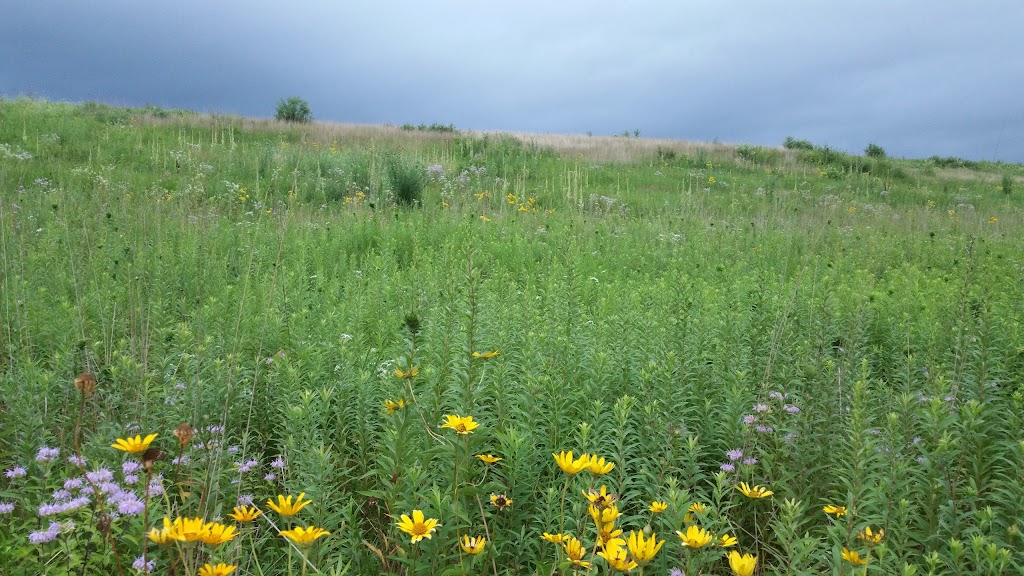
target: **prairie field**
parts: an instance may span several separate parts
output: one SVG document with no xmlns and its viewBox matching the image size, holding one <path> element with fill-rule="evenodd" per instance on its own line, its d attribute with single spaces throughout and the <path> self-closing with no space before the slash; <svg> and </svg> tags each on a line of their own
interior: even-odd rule
<svg viewBox="0 0 1024 576">
<path fill-rule="evenodd" d="M 0 575 L 244 574 L 669 574 L 1024 575 L 1024 165 L 854 156 L 822 147 L 795 149 L 612 137 L 475 133 L 319 123 L 295 124 L 169 110 L 0 99 L 0 457 Z"/>
</svg>

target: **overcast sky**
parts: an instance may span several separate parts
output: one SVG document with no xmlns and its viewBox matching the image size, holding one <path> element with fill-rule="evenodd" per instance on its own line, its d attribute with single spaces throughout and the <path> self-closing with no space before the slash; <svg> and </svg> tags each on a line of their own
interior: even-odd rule
<svg viewBox="0 0 1024 576">
<path fill-rule="evenodd" d="M 879 143 L 891 156 L 924 157 L 935 155 L 1024 163 L 1024 4 L 1021 0 L 864 0 L 845 2 L 828 0 L 586 1 L 423 1 L 115 0 L 0 0 L 0 94 L 166 107 L 270 117 L 279 98 L 295 94 L 306 99 L 317 119 L 363 123 L 450 123 L 468 129 L 608 134 L 639 129 L 642 136 L 777 145 L 788 135 L 858 153 L 869 143 Z"/>
</svg>

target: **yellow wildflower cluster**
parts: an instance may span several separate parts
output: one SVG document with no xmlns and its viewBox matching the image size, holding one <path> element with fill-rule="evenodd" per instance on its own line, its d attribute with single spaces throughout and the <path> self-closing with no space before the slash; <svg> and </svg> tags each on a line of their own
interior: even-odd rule
<svg viewBox="0 0 1024 576">
<path fill-rule="evenodd" d="M 615 464 L 595 455 L 585 453 L 574 459 L 572 451 L 563 451 L 557 454 L 552 454 L 556 463 L 566 474 L 573 475 L 580 473 L 584 470 L 588 470 L 594 475 L 604 475 L 614 469 Z"/>
<path fill-rule="evenodd" d="M 201 542 L 214 547 L 231 540 L 237 535 L 237 528 L 232 525 L 226 525 L 215 522 L 207 522 L 200 517 L 190 518 L 176 518 L 172 521 L 169 517 L 164 517 L 163 522 L 163 528 L 152 528 L 147 535 L 152 542 L 162 545 L 177 541 L 182 542 Z"/>
<path fill-rule="evenodd" d="M 350 204 L 357 207 L 362 205 L 365 201 L 367 197 L 365 193 L 361 191 L 357 191 L 351 196 L 344 196 L 343 199 L 345 204 Z"/>
</svg>

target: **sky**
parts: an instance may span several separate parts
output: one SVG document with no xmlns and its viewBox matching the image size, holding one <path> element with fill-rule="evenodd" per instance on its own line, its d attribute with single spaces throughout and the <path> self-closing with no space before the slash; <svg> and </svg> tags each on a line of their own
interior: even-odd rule
<svg viewBox="0 0 1024 576">
<path fill-rule="evenodd" d="M 632 2 L 596 0 L 436 1 L 262 0 L 100 0 L 93 2 L 62 0 L 5 1 L 0 20 L 0 95 L 138 106 L 147 105 L 270 118 L 279 99 L 295 95 L 307 100 L 316 119 L 352 123 L 449 123 L 463 129 L 527 132 L 617 134 L 639 130 L 640 136 L 776 146 L 789 136 L 859 154 L 872 142 L 894 157 L 956 156 L 975 160 L 1024 161 L 1024 3 L 1019 0 L 860 0 L 852 3 L 826 0 L 637 0 Z"/>
</svg>

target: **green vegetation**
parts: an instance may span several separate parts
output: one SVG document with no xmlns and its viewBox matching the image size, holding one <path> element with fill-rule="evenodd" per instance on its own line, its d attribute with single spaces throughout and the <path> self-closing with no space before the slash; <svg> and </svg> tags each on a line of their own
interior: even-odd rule
<svg viewBox="0 0 1024 576">
<path fill-rule="evenodd" d="M 154 562 L 154 573 L 195 575 L 205 563 L 238 566 L 233 574 L 569 574 L 586 561 L 599 573 L 649 559 L 646 574 L 856 573 L 891 574 L 1010 574 L 1023 570 L 1024 466 L 1024 240 L 1021 195 L 1008 192 L 1024 175 L 1022 166 L 979 162 L 970 171 L 929 161 L 858 157 L 822 148 L 695 145 L 596 136 L 539 144 L 514 138 L 250 120 L 156 110 L 20 100 L 0 101 L 0 465 L 0 574 L 134 574 L 133 563 Z M 620 541 L 649 528 L 665 543 L 656 554 Z M 595 513 L 608 540 L 603 556 L 594 553 L 599 533 Z"/>
<path fill-rule="evenodd" d="M 275 118 L 280 121 L 303 123 L 309 123 L 312 119 L 312 114 L 308 103 L 295 95 L 286 99 L 281 99 L 276 106 Z"/>
</svg>

